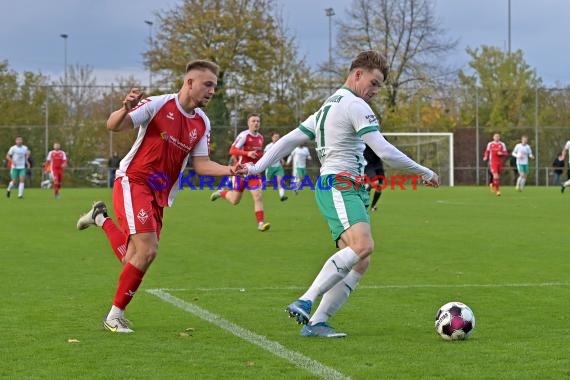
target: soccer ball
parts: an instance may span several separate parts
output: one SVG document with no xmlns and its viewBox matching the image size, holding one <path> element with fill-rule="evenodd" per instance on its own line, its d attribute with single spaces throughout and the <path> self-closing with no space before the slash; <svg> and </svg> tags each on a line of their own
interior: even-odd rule
<svg viewBox="0 0 570 380">
<path fill-rule="evenodd" d="M 468 338 L 471 334 L 475 327 L 475 317 L 471 309 L 466 305 L 460 302 L 449 302 L 439 308 L 435 318 L 435 326 L 436 330 L 441 337 L 446 340 L 463 340 Z"/>
</svg>

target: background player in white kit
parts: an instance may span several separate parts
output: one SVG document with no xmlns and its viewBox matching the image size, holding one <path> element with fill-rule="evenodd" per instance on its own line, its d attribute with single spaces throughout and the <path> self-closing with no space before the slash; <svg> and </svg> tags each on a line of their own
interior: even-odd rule
<svg viewBox="0 0 570 380">
<path fill-rule="evenodd" d="M 289 165 L 292 161 L 293 167 L 293 173 L 292 173 L 295 178 L 296 185 L 294 190 L 296 195 L 299 188 L 303 181 L 303 179 L 306 175 L 307 160 L 312 160 L 309 149 L 304 145 L 300 145 L 293 150 L 287 159 L 286 164 Z"/>
<path fill-rule="evenodd" d="M 10 173 L 11 179 L 7 188 L 6 196 L 10 197 L 12 188 L 18 183 L 18 198 L 23 198 L 25 185 L 26 169 L 31 167 L 30 165 L 29 158 L 31 153 L 27 146 L 23 145 L 23 138 L 19 136 L 15 140 L 15 145 L 9 148 L 6 158 L 11 161 Z"/>
<path fill-rule="evenodd" d="M 356 184 L 355 177 L 363 175 L 365 164 L 363 153 L 366 143 L 389 167 L 421 175 L 426 185 L 436 187 L 440 184 L 438 177 L 433 171 L 416 163 L 386 141 L 380 133 L 378 120 L 367 102 L 377 94 L 389 71 L 385 58 L 374 51 L 361 52 L 353 61 L 345 84 L 324 102 L 320 109 L 306 120 L 297 128 L 283 137 L 254 165 L 246 165 L 250 174 L 259 173 L 272 163 L 289 153 L 293 148 L 310 140 L 316 140 L 318 158 L 322 163 L 319 182 L 316 187 L 316 201 L 322 214 L 327 221 L 334 240 L 340 249 L 328 259 L 306 292 L 286 308 L 289 315 L 305 326 L 301 330 L 301 336 L 342 337 L 347 334 L 335 332 L 327 322 L 344 304 L 366 270 L 374 247 L 367 209 L 369 197 L 364 185 Z M 344 177 L 353 182 L 348 190 L 342 180 L 343 188 L 338 188 L 339 182 L 337 177 L 341 173 L 347 173 Z M 313 303 L 322 294 L 322 299 L 314 315 L 310 315 Z"/>
<path fill-rule="evenodd" d="M 287 200 L 288 198 L 285 194 L 285 190 L 282 185 L 282 181 L 285 174 L 284 169 L 281 162 L 283 160 L 279 160 L 267 168 L 265 174 L 266 179 L 270 181 L 275 181 L 278 191 L 279 197 L 282 202 Z M 271 142 L 264 147 L 264 152 L 268 151 L 280 138 L 280 134 L 274 131 L 271 135 Z"/>
<path fill-rule="evenodd" d="M 512 156 L 517 158 L 516 159 L 517 168 L 519 175 L 516 182 L 516 191 L 522 191 L 525 185 L 527 176 L 529 172 L 529 158 L 534 159 L 531 147 L 528 144 L 528 138 L 525 134 L 521 138 L 521 143 L 516 144 L 512 152 Z"/>
</svg>

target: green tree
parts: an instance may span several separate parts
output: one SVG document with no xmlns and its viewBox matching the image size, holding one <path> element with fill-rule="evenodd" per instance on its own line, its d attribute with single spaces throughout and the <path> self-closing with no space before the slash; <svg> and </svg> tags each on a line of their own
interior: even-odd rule
<svg viewBox="0 0 570 380">
<path fill-rule="evenodd" d="M 388 84 L 383 94 L 388 108 L 393 109 L 398 102 L 400 92 L 403 88 L 412 86 L 417 88 L 432 84 L 446 71 L 441 58 L 457 46 L 457 41 L 445 39 L 445 34 L 434 14 L 434 0 L 354 0 L 344 21 L 339 22 L 339 31 L 337 39 L 338 49 L 337 53 L 343 62 L 347 62 L 361 50 L 376 50 L 384 54 L 387 59 L 390 71 Z"/>
<path fill-rule="evenodd" d="M 269 106 L 273 104 L 290 104 L 295 94 L 299 92 L 291 83 L 292 79 L 305 83 L 310 76 L 304 63 L 296 57 L 296 47 L 293 41 L 284 33 L 273 14 L 273 0 L 186 0 L 172 9 L 158 13 L 158 31 L 150 50 L 145 53 L 145 63 L 156 73 L 161 73 L 163 85 L 172 83 L 175 90 L 180 83 L 181 75 L 188 61 L 194 59 L 208 59 L 217 63 L 220 67 L 217 92 L 208 108 L 208 113 L 214 125 L 229 125 L 229 110 L 237 109 L 242 120 L 249 110 L 262 110 L 268 113 L 266 120 L 276 120 L 287 119 L 282 115 L 291 114 L 290 110 Z M 288 73 L 298 73 L 296 77 Z"/>
<path fill-rule="evenodd" d="M 468 48 L 467 53 L 473 58 L 469 63 L 470 71 L 465 73 L 462 69 L 459 73 L 459 82 L 466 88 L 468 95 L 478 94 L 480 124 L 486 126 L 488 130 L 506 131 L 510 127 L 529 125 L 534 125 L 534 117 L 535 89 L 540 86 L 541 82 L 535 71 L 525 62 L 522 50 L 509 54 L 496 47 L 488 46 L 483 46 L 475 49 Z"/>
</svg>

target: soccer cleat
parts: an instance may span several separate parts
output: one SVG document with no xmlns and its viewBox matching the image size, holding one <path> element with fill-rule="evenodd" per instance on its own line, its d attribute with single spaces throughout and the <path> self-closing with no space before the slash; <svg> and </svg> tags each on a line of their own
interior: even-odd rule
<svg viewBox="0 0 570 380">
<path fill-rule="evenodd" d="M 82 230 L 87 228 L 92 225 L 96 225 L 95 220 L 97 216 L 101 214 L 106 218 L 108 217 L 107 211 L 107 207 L 103 201 L 96 201 L 88 212 L 84 214 L 78 219 L 77 224 L 77 229 Z"/>
<path fill-rule="evenodd" d="M 10 198 L 11 192 L 12 191 L 7 189 L 6 192 L 6 197 L 9 198 Z"/>
<path fill-rule="evenodd" d="M 215 201 L 220 198 L 221 198 L 221 192 L 222 191 L 218 190 L 214 192 L 213 192 L 210 197 L 210 199 L 211 201 Z"/>
<path fill-rule="evenodd" d="M 284 195 L 285 196 L 280 197 L 280 200 L 283 202 L 289 199 L 288 198 L 288 197 Z"/>
<path fill-rule="evenodd" d="M 258 225 L 258 230 L 262 232 L 264 232 L 270 229 L 270 223 L 266 223 L 260 222 Z"/>
<path fill-rule="evenodd" d="M 103 326 L 105 329 L 115 333 L 130 333 L 135 332 L 128 325 L 127 320 L 123 317 L 119 317 L 108 320 L 107 319 L 103 321 Z"/>
<path fill-rule="evenodd" d="M 501 192 L 499 191 L 497 191 L 496 194 L 496 196 L 500 197 L 501 196 Z"/>
<path fill-rule="evenodd" d="M 19 199 L 23 199 L 24 198 L 23 195 L 19 195 L 18 198 Z"/>
<path fill-rule="evenodd" d="M 324 322 L 321 322 L 313 325 L 307 325 L 303 326 L 300 332 L 300 336 L 311 337 L 338 338 L 342 338 L 348 335 L 344 333 L 335 332 L 333 327 Z"/>
<path fill-rule="evenodd" d="M 287 306 L 286 311 L 289 315 L 290 318 L 294 318 L 298 324 L 306 325 L 310 318 L 310 314 L 312 306 L 312 302 L 308 300 L 302 300 L 300 299 Z"/>
<path fill-rule="evenodd" d="M 565 186 L 562 185 L 561 188 L 561 193 L 563 194 L 565 190 Z M 9 197 L 9 193 L 7 196 Z"/>
<path fill-rule="evenodd" d="M 372 206 L 374 207 L 371 207 L 371 211 L 376 212 L 377 211 L 377 207 L 376 206 Z"/>
</svg>

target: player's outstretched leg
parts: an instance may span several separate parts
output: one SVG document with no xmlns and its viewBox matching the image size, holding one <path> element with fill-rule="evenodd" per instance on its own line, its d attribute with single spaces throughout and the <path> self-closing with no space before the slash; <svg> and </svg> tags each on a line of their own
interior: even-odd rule
<svg viewBox="0 0 570 380">
<path fill-rule="evenodd" d="M 306 325 L 310 319 L 310 315 L 312 306 L 312 302 L 309 300 L 305 300 L 299 299 L 287 306 L 286 311 L 289 315 L 290 318 L 294 318 L 298 324 Z"/>
<path fill-rule="evenodd" d="M 92 225 L 101 225 L 108 216 L 107 211 L 107 207 L 103 201 L 95 201 L 91 209 L 86 213 L 81 216 L 80 217 L 77 222 L 77 229 L 82 230 L 87 228 Z M 98 218 L 100 223 L 96 223 Z"/>
</svg>

